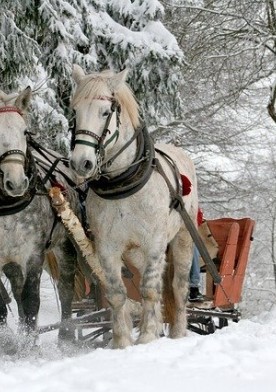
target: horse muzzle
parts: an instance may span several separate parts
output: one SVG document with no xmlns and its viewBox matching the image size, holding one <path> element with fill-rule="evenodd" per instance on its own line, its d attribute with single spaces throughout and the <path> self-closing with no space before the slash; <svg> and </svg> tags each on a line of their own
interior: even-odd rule
<svg viewBox="0 0 276 392">
<path fill-rule="evenodd" d="M 24 176 L 17 178 L 4 178 L 3 184 L 5 192 L 10 196 L 13 197 L 20 197 L 24 195 L 27 191 L 29 186 L 29 180 L 24 174 Z"/>
<path fill-rule="evenodd" d="M 96 165 L 94 165 L 92 161 L 88 159 L 78 160 L 73 159 L 75 158 L 71 158 L 70 161 L 70 166 L 73 171 L 80 177 L 88 178 L 92 177 L 93 178 L 97 173 L 97 169 Z"/>
</svg>

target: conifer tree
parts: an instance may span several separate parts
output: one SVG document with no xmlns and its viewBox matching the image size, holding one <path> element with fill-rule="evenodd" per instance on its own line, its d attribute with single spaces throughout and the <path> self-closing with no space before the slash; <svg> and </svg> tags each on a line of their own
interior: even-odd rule
<svg viewBox="0 0 276 392">
<path fill-rule="evenodd" d="M 72 114 L 70 110 L 70 98 L 73 86 L 71 75 L 73 63 L 77 63 L 89 72 L 112 68 L 115 72 L 129 67 L 129 82 L 141 106 L 142 113 L 148 125 L 164 123 L 177 115 L 180 105 L 178 96 L 181 80 L 181 67 L 183 60 L 183 55 L 174 37 L 164 26 L 161 21 L 164 11 L 163 6 L 156 0 L 37 0 L 13 1 L 9 0 L 3 6 L 3 11 L 0 17 L 0 59 L 1 71 L 0 80 L 2 89 L 21 87 L 25 82 L 34 86 L 42 80 L 47 81 L 41 90 L 37 92 L 33 106 L 33 123 L 47 144 L 65 150 L 68 146 L 68 120 Z"/>
</svg>

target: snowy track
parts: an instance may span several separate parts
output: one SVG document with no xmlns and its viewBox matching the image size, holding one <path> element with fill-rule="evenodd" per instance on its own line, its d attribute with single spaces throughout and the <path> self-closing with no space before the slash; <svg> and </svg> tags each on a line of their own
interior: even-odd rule
<svg viewBox="0 0 276 392">
<path fill-rule="evenodd" d="M 202 336 L 189 332 L 187 337 L 179 340 L 172 340 L 164 338 L 147 345 L 130 347 L 124 350 L 99 349 L 77 353 L 72 357 L 64 354 L 56 347 L 57 331 L 42 335 L 39 354 L 20 359 L 5 357 L 0 357 L 0 369 L 1 391 L 18 392 L 159 392 L 167 391 L 182 392 L 214 391 L 271 392 L 275 392 L 276 344 L 276 311 L 265 314 L 253 320 L 244 320 L 218 331 L 214 335 Z M 41 315 L 42 323 L 48 322 L 54 322 L 57 315 L 52 312 L 53 307 L 49 308 L 49 303 L 54 303 L 54 296 L 50 298 L 51 290 L 44 285 L 42 292 L 42 302 Z"/>
</svg>

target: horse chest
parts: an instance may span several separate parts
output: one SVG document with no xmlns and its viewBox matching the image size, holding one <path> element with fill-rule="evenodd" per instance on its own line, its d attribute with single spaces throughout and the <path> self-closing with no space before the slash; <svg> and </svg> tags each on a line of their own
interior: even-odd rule
<svg viewBox="0 0 276 392">
<path fill-rule="evenodd" d="M 0 249 L 0 264 L 2 265 L 5 263 L 13 261 L 21 265 L 26 263 L 29 258 L 35 251 L 40 237 L 36 221 L 40 218 L 35 214 L 31 216 L 19 213 L 14 215 L 6 216 L 0 218 L 0 238 L 2 239 Z"/>
<path fill-rule="evenodd" d="M 27 227 L 19 222 L 11 222 L 10 216 L 9 218 L 5 217 L 4 221 L 0 226 L 0 238 L 4 240 L 1 241 L 0 254 L 0 260 L 6 259 L 18 262 L 19 259 L 23 259 L 33 252 L 35 239 L 35 228 Z"/>
<path fill-rule="evenodd" d="M 95 197 L 88 198 L 86 207 L 88 220 L 92 231 L 96 238 L 101 239 L 106 238 L 110 241 L 122 242 L 131 240 L 138 244 L 143 237 L 153 237 L 158 231 L 160 234 L 160 224 L 165 219 L 165 215 L 157 208 L 155 208 L 156 203 L 148 202 L 135 196 L 127 199 L 111 201 L 102 199 Z"/>
</svg>

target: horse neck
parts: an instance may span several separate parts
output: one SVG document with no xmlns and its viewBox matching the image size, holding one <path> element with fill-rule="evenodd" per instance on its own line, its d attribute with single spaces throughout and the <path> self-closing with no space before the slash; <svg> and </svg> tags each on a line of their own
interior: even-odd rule
<svg viewBox="0 0 276 392">
<path fill-rule="evenodd" d="M 107 170 L 110 174 L 108 175 L 112 178 L 117 176 L 121 174 L 128 169 L 135 159 L 136 155 L 137 147 L 137 140 L 134 140 L 123 152 L 119 154 L 111 165 Z M 119 128 L 119 137 L 116 143 L 108 155 L 106 161 L 113 158 L 114 155 L 123 148 L 123 147 L 133 136 L 135 131 L 130 121 L 125 121 L 121 120 L 121 124 Z"/>
</svg>

